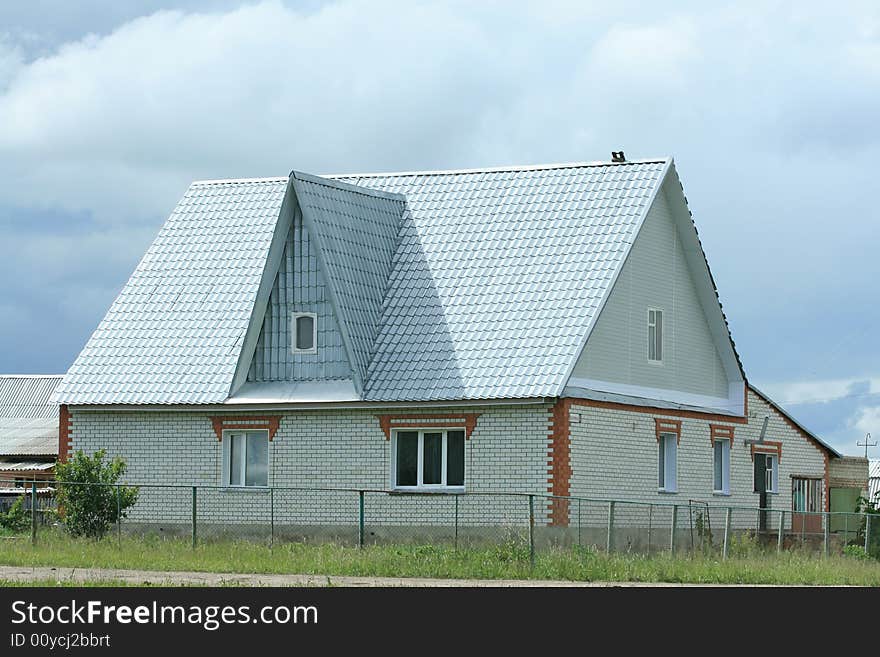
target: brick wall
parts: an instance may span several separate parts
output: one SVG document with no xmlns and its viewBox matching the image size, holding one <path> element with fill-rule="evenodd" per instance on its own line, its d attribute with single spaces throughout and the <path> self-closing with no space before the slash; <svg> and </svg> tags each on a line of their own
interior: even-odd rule
<svg viewBox="0 0 880 657">
<path fill-rule="evenodd" d="M 833 488 L 837 487 L 846 488 L 857 488 L 861 491 L 866 492 L 868 479 L 868 460 L 863 457 L 849 457 L 835 458 L 831 459 L 829 463 L 829 472 L 830 486 Z"/>
</svg>

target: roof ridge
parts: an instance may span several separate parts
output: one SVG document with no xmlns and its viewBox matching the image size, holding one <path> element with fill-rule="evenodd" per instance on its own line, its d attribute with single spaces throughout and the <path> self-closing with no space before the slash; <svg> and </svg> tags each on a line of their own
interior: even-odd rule
<svg viewBox="0 0 880 657">
<path fill-rule="evenodd" d="M 276 176 L 274 177 L 231 178 L 207 179 L 191 181 L 190 186 L 201 186 L 227 184 L 258 183 L 268 183 L 287 182 L 290 176 Z"/>
<path fill-rule="evenodd" d="M 405 195 L 354 184 L 328 177 L 319 176 L 296 170 L 290 173 L 294 179 L 324 186 L 330 188 L 372 197 L 401 202 L 406 202 Z"/>
<path fill-rule="evenodd" d="M 64 374 L 0 374 L 0 378 L 24 379 L 27 378 L 63 378 Z"/>
<path fill-rule="evenodd" d="M 645 164 L 665 164 L 673 159 L 670 157 L 628 160 L 623 162 L 601 161 L 582 161 L 528 165 L 511 165 L 488 167 L 428 170 L 419 170 L 388 172 L 321 174 L 321 177 L 332 178 L 358 178 L 415 176 L 424 175 L 454 175 L 480 173 L 494 173 L 532 171 L 582 168 L 608 166 L 621 166 Z"/>
</svg>

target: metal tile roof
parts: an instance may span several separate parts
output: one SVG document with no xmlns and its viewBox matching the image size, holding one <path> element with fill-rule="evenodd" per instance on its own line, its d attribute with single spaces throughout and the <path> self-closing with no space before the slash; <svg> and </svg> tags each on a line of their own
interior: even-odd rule
<svg viewBox="0 0 880 657">
<path fill-rule="evenodd" d="M 160 231 L 151 246 L 58 388 L 57 401 L 77 404 L 220 403 L 227 398 L 243 338 L 251 316 L 287 184 L 287 179 L 193 182 Z"/>
<path fill-rule="evenodd" d="M 497 170 L 342 177 L 345 181 L 405 195 L 410 213 L 402 227 L 374 356 L 368 372 L 365 397 L 370 400 L 428 400 L 557 396 L 603 298 L 610 285 L 661 182 L 669 160 L 617 164 L 591 164 Z"/>
<path fill-rule="evenodd" d="M 363 378 L 364 399 L 386 401 L 537 397 L 558 395 L 602 300 L 611 285 L 671 161 L 661 160 L 466 171 L 336 177 L 365 191 L 296 172 L 289 179 L 311 230 L 315 235 L 353 364 Z M 227 399 L 262 278 L 268 275 L 267 258 L 285 195 L 286 179 L 193 183 L 59 387 L 58 401 L 74 404 L 217 404 Z"/>
</svg>

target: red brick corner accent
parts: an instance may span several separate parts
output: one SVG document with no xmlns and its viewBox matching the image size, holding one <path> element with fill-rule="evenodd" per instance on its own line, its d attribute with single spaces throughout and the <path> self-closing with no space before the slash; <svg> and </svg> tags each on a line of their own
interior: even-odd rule
<svg viewBox="0 0 880 657">
<path fill-rule="evenodd" d="M 67 461 L 71 448 L 70 433 L 72 420 L 70 415 L 68 406 L 65 403 L 59 406 L 59 428 L 58 461 L 63 463 Z"/>
<path fill-rule="evenodd" d="M 726 439 L 730 441 L 730 445 L 732 448 L 734 441 L 734 428 L 735 427 L 715 424 L 710 424 L 710 441 L 713 447 L 716 439 Z"/>
<path fill-rule="evenodd" d="M 548 491 L 552 496 L 568 497 L 570 493 L 570 483 L 572 472 L 570 457 L 570 410 L 571 400 L 566 398 L 557 400 L 551 410 L 549 427 L 548 470 Z M 569 522 L 569 510 L 570 502 L 566 499 L 555 497 L 550 499 L 548 506 L 550 526 L 568 527 Z"/>
<path fill-rule="evenodd" d="M 376 416 L 386 439 L 390 440 L 392 428 L 397 429 L 401 428 L 440 427 L 456 427 L 463 424 L 465 428 L 465 436 L 468 441 L 475 428 L 480 413 L 460 413 L 456 414 L 422 414 L 398 415 L 382 414 Z"/>
<path fill-rule="evenodd" d="M 780 462 L 781 462 L 782 454 L 782 443 L 779 441 L 772 441 L 766 440 L 760 443 L 751 443 L 750 448 L 752 461 L 754 458 L 755 453 L 776 453 Z"/>
<path fill-rule="evenodd" d="M 214 416 L 210 418 L 212 423 L 213 429 L 219 441 L 222 441 L 222 434 L 224 430 L 237 429 L 266 429 L 269 433 L 269 440 L 272 441 L 280 425 L 280 416 Z"/>
</svg>

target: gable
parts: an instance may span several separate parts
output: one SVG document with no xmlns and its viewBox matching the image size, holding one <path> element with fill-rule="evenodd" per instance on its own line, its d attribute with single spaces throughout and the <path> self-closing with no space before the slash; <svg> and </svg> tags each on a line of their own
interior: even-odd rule
<svg viewBox="0 0 880 657">
<path fill-rule="evenodd" d="M 705 290 L 715 290 L 703 259 L 688 258 L 688 251 L 701 250 L 690 221 L 678 222 L 673 198 L 681 193 L 672 180 L 667 180 L 651 207 L 606 302 L 572 371 L 569 387 L 741 413 L 743 409 L 743 378 L 726 331 L 713 331 L 712 322 L 719 318 L 710 311 L 720 311 L 715 295 L 706 295 Z M 663 315 L 663 357 L 661 362 L 648 360 L 648 309 L 660 309 Z"/>
</svg>

